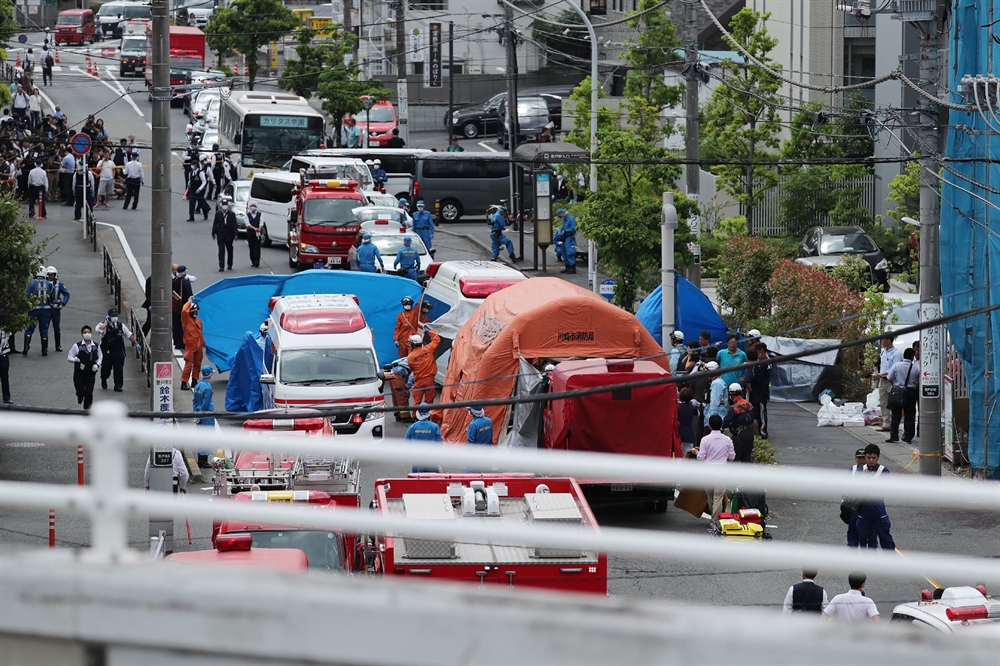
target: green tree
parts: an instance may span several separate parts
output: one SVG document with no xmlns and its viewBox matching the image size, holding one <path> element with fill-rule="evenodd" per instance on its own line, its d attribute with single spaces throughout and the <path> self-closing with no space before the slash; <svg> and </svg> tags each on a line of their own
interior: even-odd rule
<svg viewBox="0 0 1000 666">
<path fill-rule="evenodd" d="M 886 199 L 899 205 L 887 211 L 888 215 L 896 221 L 901 222 L 903 217 L 919 218 L 920 166 L 918 161 L 907 162 L 902 173 L 895 176 L 889 184 L 889 193 Z"/>
<path fill-rule="evenodd" d="M 869 287 L 871 282 L 869 265 L 861 256 L 848 254 L 842 257 L 840 263 L 833 267 L 831 274 L 851 290 L 857 292 L 865 292 Z"/>
<path fill-rule="evenodd" d="M 704 111 L 702 129 L 708 144 L 707 157 L 718 157 L 739 163 L 714 166 L 712 170 L 719 178 L 721 186 L 743 206 L 750 235 L 755 231 L 754 208 L 766 191 L 778 183 L 778 173 L 772 168 L 761 165 L 757 161 L 770 155 L 766 150 L 779 148 L 778 135 L 780 128 L 776 106 L 780 101 L 776 94 L 780 86 L 780 80 L 752 62 L 738 63 L 728 59 L 721 62 L 724 73 L 723 84 L 716 88 Z M 765 23 L 769 16 L 744 7 L 730 21 L 731 44 L 737 44 L 771 69 L 780 70 L 781 66 L 767 55 L 779 42 L 768 34 Z"/>
<path fill-rule="evenodd" d="M 235 0 L 227 7 L 217 9 L 205 30 L 208 46 L 221 55 L 228 51 L 235 51 L 245 56 L 249 90 L 253 90 L 259 66 L 258 56 L 261 48 L 291 32 L 299 26 L 300 22 L 288 7 L 278 0 Z"/>
<path fill-rule="evenodd" d="M 35 227 L 22 215 L 20 207 L 11 194 L 0 195 L 0 329 L 10 332 L 22 330 L 30 324 L 29 313 L 33 304 L 25 291 L 37 268 L 42 263 L 44 243 L 34 243 Z"/>
<path fill-rule="evenodd" d="M 628 21 L 627 25 L 637 32 L 637 36 L 627 39 L 622 57 L 629 65 L 625 89 L 625 97 L 643 99 L 654 107 L 657 117 L 664 108 L 678 105 L 684 93 L 684 84 L 669 86 L 664 80 L 667 67 L 681 58 L 676 52 L 680 45 L 668 6 L 664 5 L 659 9 L 636 16 Z M 658 4 L 658 0 L 640 0 L 636 10 L 642 12 Z"/>
<path fill-rule="evenodd" d="M 721 303 L 731 311 L 736 324 L 740 324 L 770 315 L 771 297 L 766 285 L 771 278 L 778 263 L 779 259 L 776 251 L 761 239 L 744 236 L 732 236 L 722 250 L 718 282 L 718 295 Z"/>
<path fill-rule="evenodd" d="M 566 135 L 564 140 L 586 150 L 590 150 L 590 109 L 591 81 L 589 75 L 575 88 L 568 99 L 573 103 L 572 111 L 573 127 Z M 598 103 L 598 135 L 603 130 L 617 127 L 618 121 L 618 114 Z M 605 97 L 603 90 L 598 89 L 598 99 Z"/>
<path fill-rule="evenodd" d="M 14 5 L 13 0 L 0 0 L 0 60 L 6 60 L 7 56 L 7 48 L 19 28 L 14 16 Z"/>
<path fill-rule="evenodd" d="M 364 94 L 379 99 L 386 99 L 391 91 L 384 88 L 378 79 L 358 80 L 362 70 L 358 61 L 347 62 L 346 57 L 352 50 L 357 39 L 352 33 L 343 31 L 337 24 L 332 37 L 317 39 L 316 30 L 309 28 L 300 29 L 295 37 L 298 43 L 295 50 L 298 58 L 287 60 L 282 80 L 286 88 L 307 99 L 315 95 L 323 100 L 322 109 L 332 118 L 335 125 L 335 133 L 339 134 L 340 124 L 345 114 L 360 112 L 365 107 L 361 98 Z"/>
</svg>

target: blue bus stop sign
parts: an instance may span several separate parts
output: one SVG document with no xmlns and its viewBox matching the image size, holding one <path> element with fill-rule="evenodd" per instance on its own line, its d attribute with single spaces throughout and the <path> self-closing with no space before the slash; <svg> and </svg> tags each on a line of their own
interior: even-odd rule
<svg viewBox="0 0 1000 666">
<path fill-rule="evenodd" d="M 603 280 L 599 288 L 600 295 L 610 302 L 614 299 L 614 292 L 615 280 L 611 278 Z"/>
<path fill-rule="evenodd" d="M 27 35 L 25 34 L 20 34 L 18 37 L 18 42 L 22 44 L 23 44 L 27 43 L 28 39 Z"/>
<path fill-rule="evenodd" d="M 71 139 L 71 150 L 77 155 L 83 155 L 90 151 L 91 145 L 90 137 L 86 134 L 82 133 L 76 133 Z"/>
</svg>

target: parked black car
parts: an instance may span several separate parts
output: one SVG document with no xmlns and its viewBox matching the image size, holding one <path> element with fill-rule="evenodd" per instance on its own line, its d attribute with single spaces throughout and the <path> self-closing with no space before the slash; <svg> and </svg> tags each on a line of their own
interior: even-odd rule
<svg viewBox="0 0 1000 666">
<path fill-rule="evenodd" d="M 537 141 L 543 130 L 551 121 L 548 106 L 543 98 L 536 96 L 519 98 L 517 106 L 518 130 L 517 143 L 532 142 Z M 506 148 L 510 145 L 509 129 L 506 108 L 506 99 L 501 104 L 498 137 L 497 141 Z"/>
<path fill-rule="evenodd" d="M 809 265 L 821 266 L 829 270 L 839 263 L 842 257 L 849 254 L 855 254 L 864 259 L 869 265 L 871 283 L 881 285 L 884 291 L 888 291 L 889 285 L 888 263 L 882 250 L 862 228 L 856 227 L 815 227 L 808 230 L 799 246 L 800 257 L 797 262 Z"/>
<path fill-rule="evenodd" d="M 506 92 L 501 92 L 491 97 L 483 103 L 459 108 L 452 113 L 455 134 L 471 139 L 483 135 L 496 134 L 501 131 L 501 105 L 506 99 Z M 561 130 L 562 104 L 562 96 L 548 92 L 529 95 L 533 98 L 537 97 L 542 99 L 548 107 L 550 119 L 555 125 L 555 131 Z M 448 117 L 446 112 L 443 125 L 448 126 Z M 522 99 L 526 98 L 522 93 Z"/>
</svg>

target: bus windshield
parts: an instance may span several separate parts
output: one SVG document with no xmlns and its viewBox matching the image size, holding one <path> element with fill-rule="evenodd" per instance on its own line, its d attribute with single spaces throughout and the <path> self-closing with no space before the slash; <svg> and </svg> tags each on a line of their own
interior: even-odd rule
<svg viewBox="0 0 1000 666">
<path fill-rule="evenodd" d="M 323 122 L 322 117 L 285 115 L 248 114 L 245 118 L 242 148 L 244 164 L 280 167 L 291 157 L 304 151 L 320 147 L 323 137 Z"/>
</svg>

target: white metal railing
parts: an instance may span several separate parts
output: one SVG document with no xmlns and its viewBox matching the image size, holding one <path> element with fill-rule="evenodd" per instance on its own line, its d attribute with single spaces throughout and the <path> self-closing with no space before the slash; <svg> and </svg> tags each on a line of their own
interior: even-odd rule
<svg viewBox="0 0 1000 666">
<path fill-rule="evenodd" d="M 81 487 L 0 481 L 0 506 L 63 510 L 88 514 L 92 525 L 92 556 L 114 560 L 127 556 L 126 521 L 131 516 L 184 514 L 199 518 L 227 518 L 274 524 L 305 525 L 353 533 L 391 533 L 397 536 L 475 542 L 508 542 L 554 547 L 567 547 L 672 559 L 692 558 L 722 564 L 751 559 L 777 568 L 799 568 L 805 563 L 828 570 L 865 572 L 894 576 L 947 576 L 996 584 L 1000 583 L 1000 561 L 940 554 L 912 553 L 904 559 L 876 551 L 858 552 L 841 547 L 772 542 L 755 549 L 713 537 L 603 527 L 599 532 L 569 527 L 518 525 L 490 525 L 469 521 L 441 524 L 347 509 L 317 512 L 308 508 L 246 504 L 131 490 L 126 487 L 127 450 L 175 445 L 179 440 L 194 448 L 259 449 L 261 439 L 238 430 L 220 432 L 196 427 L 171 428 L 127 419 L 125 405 L 112 402 L 95 403 L 90 418 L 69 416 L 40 419 L 32 415 L 9 413 L 0 414 L 0 429 L 6 437 L 75 445 L 82 442 L 90 449 L 94 485 Z M 841 496 L 870 497 L 874 494 L 899 505 L 936 506 L 1000 513 L 1000 484 L 921 477 L 855 477 L 836 471 L 744 465 L 711 466 L 692 462 L 632 456 L 428 445 L 389 440 L 382 442 L 343 438 L 328 440 L 276 435 L 267 439 L 267 450 L 310 455 L 341 456 L 372 462 L 500 469 L 589 478 L 627 479 L 631 482 L 766 489 L 769 494 L 808 499 L 840 501 Z"/>
</svg>

